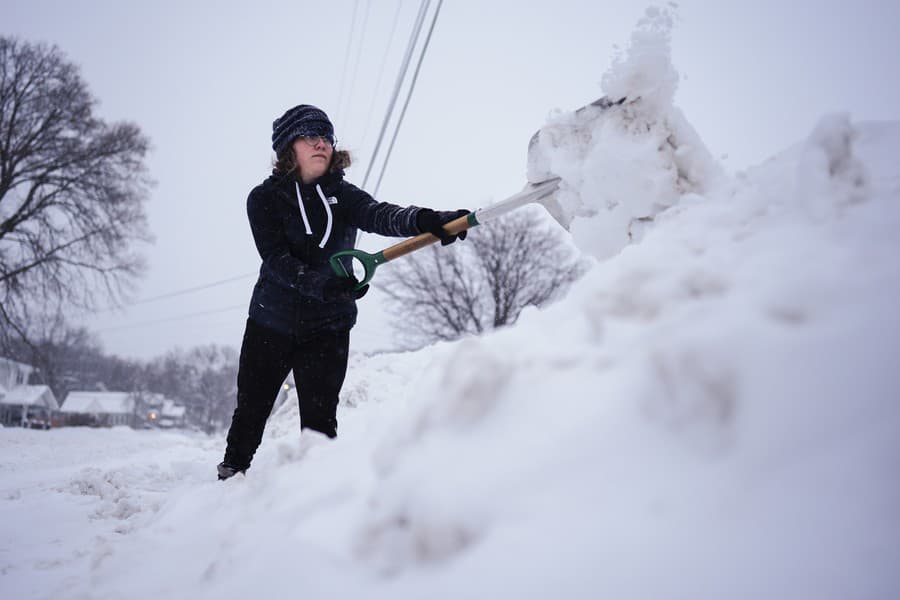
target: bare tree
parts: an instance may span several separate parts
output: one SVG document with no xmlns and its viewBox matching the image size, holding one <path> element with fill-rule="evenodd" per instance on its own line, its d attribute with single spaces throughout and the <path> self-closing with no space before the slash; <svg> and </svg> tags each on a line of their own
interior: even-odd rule
<svg viewBox="0 0 900 600">
<path fill-rule="evenodd" d="M 513 324 L 527 305 L 542 306 L 562 294 L 585 270 L 585 262 L 556 226 L 549 223 L 539 210 L 523 209 L 470 231 L 467 241 L 446 247 L 434 246 L 396 261 L 386 268 L 377 286 L 387 294 L 398 333 L 405 342 L 413 346 L 440 340 L 452 340 L 468 334 L 480 334 L 488 330 Z"/>
<path fill-rule="evenodd" d="M 229 423 L 235 406 L 237 373 L 239 356 L 235 349 L 227 346 L 207 345 L 195 347 L 189 350 L 175 349 L 152 361 L 147 365 L 142 385 L 145 389 L 161 393 L 184 404 L 188 408 L 188 420 L 208 433 L 221 430 Z"/>
<path fill-rule="evenodd" d="M 129 123 L 108 124 L 92 115 L 95 102 L 75 65 L 67 61 L 57 48 L 0 36 L 0 344 L 7 345 L 16 339 L 30 343 L 33 323 L 71 307 L 93 309 L 101 296 L 116 303 L 143 268 L 142 259 L 132 250 L 134 240 L 150 240 L 143 207 L 149 184 L 143 162 L 149 144 L 136 125 Z"/>
<path fill-rule="evenodd" d="M 37 369 L 31 376 L 31 383 L 47 384 L 61 403 L 71 390 L 84 390 L 107 389 L 121 391 L 132 391 L 143 367 L 136 362 L 105 354 L 97 337 L 83 327 L 71 327 L 59 315 L 57 319 L 42 321 L 40 330 L 35 329 L 35 335 L 28 343 L 15 339 L 5 351 L 8 357 L 30 365 Z"/>
<path fill-rule="evenodd" d="M 239 356 L 236 350 L 228 346 L 209 345 L 194 348 L 188 355 L 196 367 L 199 378 L 197 384 L 197 398 L 195 404 L 201 425 L 207 433 L 219 432 L 229 424 L 235 407 L 237 391 L 236 387 Z"/>
</svg>

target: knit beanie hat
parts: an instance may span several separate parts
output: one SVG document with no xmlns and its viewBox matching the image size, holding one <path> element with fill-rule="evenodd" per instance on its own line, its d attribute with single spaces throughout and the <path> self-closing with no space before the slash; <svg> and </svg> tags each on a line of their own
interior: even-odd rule
<svg viewBox="0 0 900 600">
<path fill-rule="evenodd" d="M 280 155 L 298 136 L 320 136 L 329 137 L 334 141 L 334 128 L 326 113 L 317 107 L 310 105 L 301 104 L 290 109 L 273 122 L 272 145 L 273 150 Z"/>
</svg>

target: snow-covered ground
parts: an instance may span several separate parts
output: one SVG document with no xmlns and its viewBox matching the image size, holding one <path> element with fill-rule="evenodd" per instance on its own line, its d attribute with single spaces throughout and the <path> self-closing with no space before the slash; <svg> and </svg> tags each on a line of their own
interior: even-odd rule
<svg viewBox="0 0 900 600">
<path fill-rule="evenodd" d="M 686 119 L 673 104 L 678 76 L 668 57 L 669 11 L 650 11 L 603 81 L 605 94 L 640 99 L 602 113 L 556 114 L 542 136 L 539 165 L 563 176 L 561 199 L 574 217 L 573 240 L 597 262 L 564 300 L 544 310 L 527 310 L 514 328 L 413 353 L 353 358 L 342 398 L 338 440 L 298 434 L 296 407 L 289 401 L 274 415 L 250 473 L 221 483 L 213 480 L 224 439 L 118 429 L 0 430 L 0 594 L 5 598 L 358 598 L 883 599 L 900 597 L 900 226 L 900 123 L 860 123 L 843 114 L 825 115 L 809 137 L 748 172 L 730 176 L 717 166 Z"/>
</svg>

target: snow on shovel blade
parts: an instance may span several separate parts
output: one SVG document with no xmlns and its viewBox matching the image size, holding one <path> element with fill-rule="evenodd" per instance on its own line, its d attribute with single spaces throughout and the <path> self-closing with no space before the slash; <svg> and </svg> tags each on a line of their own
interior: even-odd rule
<svg viewBox="0 0 900 600">
<path fill-rule="evenodd" d="M 529 142 L 527 161 L 527 178 L 529 182 L 536 184 L 559 176 L 551 170 L 549 154 L 564 144 L 570 144 L 581 139 L 586 147 L 590 141 L 594 122 L 609 109 L 626 103 L 626 98 L 612 100 L 605 96 L 578 109 L 572 114 L 567 117 L 562 118 L 557 122 L 546 125 L 533 134 Z"/>
</svg>

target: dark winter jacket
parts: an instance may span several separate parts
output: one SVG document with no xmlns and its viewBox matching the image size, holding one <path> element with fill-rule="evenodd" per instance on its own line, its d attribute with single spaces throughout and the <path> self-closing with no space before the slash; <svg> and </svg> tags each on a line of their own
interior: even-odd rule
<svg viewBox="0 0 900 600">
<path fill-rule="evenodd" d="M 302 337 L 318 331 L 348 329 L 355 324 L 357 309 L 354 301 L 326 302 L 322 295 L 326 281 L 335 275 L 328 261 L 331 255 L 338 251 L 353 248 L 359 229 L 387 236 L 412 236 L 421 233 L 416 224 L 417 206 L 402 207 L 375 201 L 369 194 L 344 180 L 341 172 L 327 173 L 314 184 L 305 185 L 292 175 L 272 175 L 251 191 L 246 206 L 255 243 L 262 259 L 259 277 L 254 289 L 249 309 L 249 317 L 261 325 L 288 335 Z M 345 258 L 347 269 L 351 259 Z"/>
</svg>

